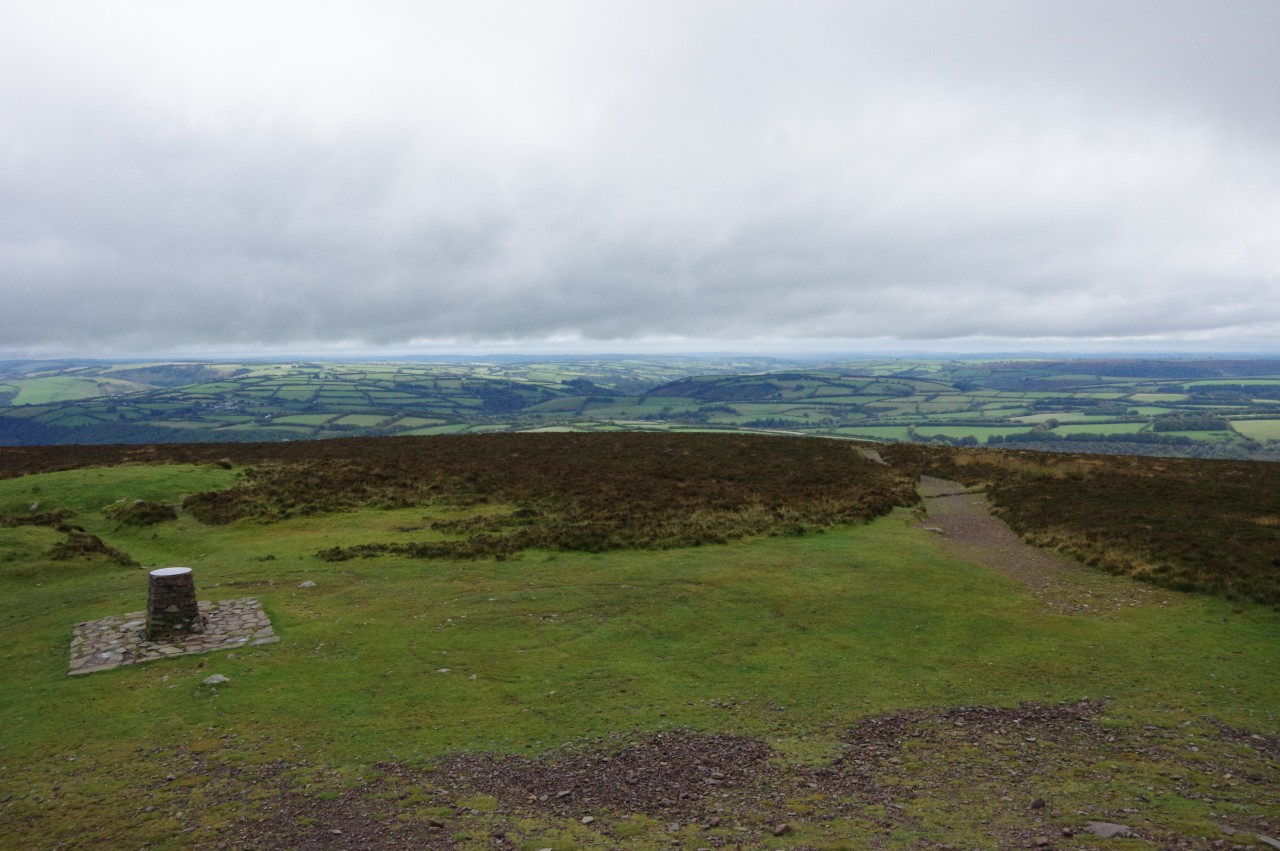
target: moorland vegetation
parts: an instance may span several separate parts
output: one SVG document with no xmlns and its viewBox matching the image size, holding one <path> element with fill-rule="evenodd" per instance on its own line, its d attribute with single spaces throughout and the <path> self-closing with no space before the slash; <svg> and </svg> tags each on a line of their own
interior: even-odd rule
<svg viewBox="0 0 1280 851">
<path fill-rule="evenodd" d="M 1280 606 L 1280 467 L 1273 463 L 1107 455 L 1097 456 L 932 447 L 900 444 L 882 450 L 897 468 L 931 474 L 984 489 L 1002 518 L 1030 543 L 1066 553 L 1088 565 L 1182 591 L 1200 591 Z"/>
<path fill-rule="evenodd" d="M 458 848 L 919 848 L 923 847 L 1202 848 L 1280 834 L 1280 626 L 1274 576 L 1249 550 L 1275 553 L 1275 464 L 1103 457 L 930 446 L 881 446 L 885 466 L 850 442 L 737 434 L 493 434 L 489 435 L 244 444 L 0 448 L 0 667 L 0 829 L 13 847 Z M 282 641 L 232 652 L 171 658 L 78 677 L 66 676 L 72 624 L 141 608 L 147 566 L 193 565 L 202 600 L 257 597 Z M 923 473 L 984 487 L 1022 534 L 1079 557 L 1054 576 L 1061 592 L 1091 605 L 1053 610 L 1017 578 L 951 553 L 910 486 Z M 1104 841 L 1085 830 L 1090 820 L 1129 824 L 1130 837 Z"/>
</svg>

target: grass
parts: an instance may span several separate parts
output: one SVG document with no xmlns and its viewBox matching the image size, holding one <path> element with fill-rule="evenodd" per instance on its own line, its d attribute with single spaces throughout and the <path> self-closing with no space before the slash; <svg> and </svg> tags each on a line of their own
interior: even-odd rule
<svg viewBox="0 0 1280 851">
<path fill-rule="evenodd" d="M 863 437 L 875 440 L 910 440 L 911 435 L 907 426 L 851 426 L 835 429 L 837 434 L 852 437 Z"/>
<path fill-rule="evenodd" d="M 381 788 L 388 762 L 426 771 L 457 750 L 552 754 L 570 742 L 685 727 L 764 738 L 788 773 L 841 755 L 847 728 L 880 712 L 1107 697 L 1106 724 L 1120 737 L 1148 727 L 1201 738 L 1203 769 L 1177 769 L 1198 784 L 1225 783 L 1211 765 L 1239 758 L 1203 735 L 1207 716 L 1265 736 L 1280 733 L 1280 619 L 1275 610 L 1203 596 L 1173 595 L 1165 605 L 1139 603 L 1110 614 L 1051 614 L 1018 581 L 948 556 L 905 508 L 865 525 L 692 548 L 590 554 L 529 549 L 501 561 L 423 561 L 393 556 L 334 563 L 318 561 L 316 550 L 353 541 L 431 540 L 449 535 L 432 525 L 511 512 L 501 501 L 312 513 L 264 524 L 254 517 L 211 527 L 180 507 L 176 521 L 120 527 L 114 509 L 121 499 L 179 505 L 188 494 L 234 486 L 244 472 L 210 463 L 150 466 L 133 463 L 0 479 L 0 513 L 23 514 L 34 499 L 146 564 L 190 564 L 203 600 L 257 596 L 283 642 L 237 653 L 189 656 L 78 678 L 65 677 L 71 624 L 143 607 L 146 575 L 101 559 L 53 563 L 42 555 L 61 535 L 46 527 L 0 527 L 0 666 L 0 822 L 11 847 L 181 847 L 214 842 L 243 818 L 268 818 L 278 798 L 254 779 L 282 769 L 288 790 L 324 806 L 356 788 Z M 987 831 L 1004 819 L 996 793 L 929 791 L 928 785 L 987 761 L 993 773 L 1012 742 L 992 740 L 996 750 L 903 753 L 898 782 L 916 788 L 909 819 L 876 846 L 909 848 L 958 836 L 991 848 Z M 1132 753 L 1103 771 L 1070 749 L 1052 787 L 1077 810 L 1129 788 L 1148 796 L 1142 815 L 1200 833 L 1214 830 L 1223 808 L 1170 791 L 1165 755 Z M 807 817 L 825 805 L 820 790 L 789 801 L 793 838 L 759 837 L 758 846 L 865 847 L 884 809 L 826 824 Z M 608 839 L 544 813 L 504 825 L 539 846 L 608 846 Z M 621 834 L 631 847 L 669 847 L 666 820 L 636 815 Z M 464 800 L 477 819 L 510 818 L 478 791 Z M 1098 574 L 1090 581 L 1123 590 L 1132 580 Z M 489 847 L 488 830 L 460 840 L 462 847 Z M 212 671 L 231 677 L 228 687 L 200 686 Z"/>
<path fill-rule="evenodd" d="M 1275 406 L 1267 399 L 1221 398 L 1181 392 L 1188 383 L 1265 390 L 1276 371 L 1272 361 L 1017 362 L 869 361 L 802 365 L 766 359 L 657 358 L 531 362 L 354 364 L 346 363 L 235 364 L 163 363 L 128 365 L 93 363 L 0 366 L 0 402 L 13 403 L 16 389 L 31 386 L 16 402 L 47 401 L 49 405 L 0 407 L 0 443 L 119 443 L 146 440 L 199 439 L 190 430 L 207 431 L 224 425 L 229 414 L 261 426 L 265 415 L 299 430 L 262 432 L 262 439 L 308 439 L 346 435 L 518 432 L 591 420 L 594 431 L 644 419 L 647 428 L 715 427 L 765 431 L 784 429 L 823 434 L 858 425 L 889 430 L 915 425 L 920 439 L 941 433 L 949 440 L 1000 435 L 990 430 L 955 436 L 953 427 L 972 420 L 975 428 L 1017 428 L 1020 418 L 1055 418 L 1061 423 L 1107 423 L 1135 409 L 1144 417 L 1178 413 L 1224 417 L 1269 414 Z M 1280 445 L 1192 431 L 1176 450 L 1128 440 L 1124 430 L 1109 429 L 1130 452 L 1275 459 Z M 1167 407 L 1139 404 L 1143 399 L 1166 399 Z M 226 436 L 251 437 L 252 427 Z M 1086 449 L 1076 441 L 1059 449 Z"/>
<path fill-rule="evenodd" d="M 108 468 L 89 468 L 48 473 L 33 477 L 0 479 L 0 515 L 20 515 L 28 512 L 30 503 L 40 503 L 40 511 L 69 510 L 76 515 L 100 513 L 120 501 L 141 500 L 155 502 L 178 501 L 189 495 L 209 490 L 229 487 L 238 480 L 238 474 L 214 465 L 167 465 L 155 466 L 139 464 Z"/>
<path fill-rule="evenodd" d="M 1146 422 L 1122 423 L 1092 422 L 1087 424 L 1067 425 L 1060 425 L 1053 430 L 1058 434 L 1134 434 L 1142 431 L 1149 426 Z"/>
<path fill-rule="evenodd" d="M 102 394 L 97 380 L 72 376 L 54 376 L 50 377 L 25 379 L 16 383 L 19 389 L 12 404 L 25 405 L 37 405 L 91 398 Z M 127 382 L 111 381 L 112 392 L 126 392 L 136 388 Z"/>
<path fill-rule="evenodd" d="M 1250 439 L 1261 441 L 1274 440 L 1280 440 L 1280 419 L 1272 419 L 1270 420 L 1231 420 L 1231 426 L 1239 433 Z"/>
<path fill-rule="evenodd" d="M 426 769 L 454 751 L 552 752 L 568 741 L 681 727 L 762 737 L 787 762 L 818 763 L 841 751 L 842 731 L 870 714 L 911 709 L 1109 696 L 1108 717 L 1117 730 L 1151 723 L 1172 729 L 1206 714 L 1266 735 L 1280 733 L 1280 621 L 1275 611 L 1203 597 L 1177 596 L 1166 606 L 1137 606 L 1106 616 L 1051 615 L 1015 581 L 945 556 L 905 509 L 867 525 L 699 548 L 596 554 L 529 551 L 503 561 L 429 561 L 391 557 L 332 564 L 316 560 L 314 552 L 333 541 L 402 538 L 406 527 L 504 509 L 501 505 L 370 510 L 209 527 L 182 510 L 176 522 L 117 529 L 102 509 L 124 494 L 174 505 L 195 486 L 228 486 L 238 472 L 213 466 L 167 465 L 78 470 L 5 480 L 4 506 L 17 509 L 36 487 L 47 507 L 74 510 L 76 522 L 147 563 L 194 565 L 202 599 L 259 597 L 283 642 L 245 652 L 173 659 L 76 679 L 64 677 L 71 624 L 142 607 L 144 575 L 102 562 L 52 563 L 38 556 L 51 529 L 0 528 L 1 633 L 6 688 L 0 694 L 0 819 L 14 848 L 58 845 L 186 847 L 196 841 L 216 842 L 220 828 L 270 813 L 271 802 L 227 778 L 287 762 L 293 789 L 331 800 L 379 775 L 385 762 Z M 919 824 L 886 839 L 883 847 L 904 848 L 939 830 L 980 835 L 993 801 L 977 801 L 962 815 L 923 795 L 912 807 Z M 637 818 L 629 842 L 639 848 L 669 846 L 665 822 Z M 530 816 L 516 827 L 534 836 L 560 835 L 570 827 L 549 816 Z M 1108 795 L 1116 780 L 1087 776 L 1069 779 L 1075 796 Z M 802 839 L 819 842 L 824 830 L 794 806 Z M 1146 814 L 1170 818 L 1188 801 L 1156 799 Z M 845 848 L 868 827 L 848 822 L 833 828 Z M 199 683 L 215 670 L 232 680 L 216 690 Z M 598 840 L 578 827 L 564 841 L 590 845 Z M 462 847 L 489 847 L 483 831 Z M 1202 807 L 1189 816 L 1196 826 L 1209 819 Z"/>
<path fill-rule="evenodd" d="M 1023 434 L 1029 431 L 1029 427 L 1006 427 L 947 425 L 938 425 L 936 426 L 921 426 L 916 429 L 917 434 L 930 437 L 940 435 L 956 438 L 973 437 L 982 441 L 993 435 Z"/>
</svg>

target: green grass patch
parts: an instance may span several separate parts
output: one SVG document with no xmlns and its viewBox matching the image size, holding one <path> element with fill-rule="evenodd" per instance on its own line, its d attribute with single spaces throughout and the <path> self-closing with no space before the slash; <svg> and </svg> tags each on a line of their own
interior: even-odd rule
<svg viewBox="0 0 1280 851">
<path fill-rule="evenodd" d="M 882 441 L 891 440 L 906 441 L 911 439 L 911 434 L 908 426 L 849 426 L 835 429 L 834 433 L 842 436 L 853 437 L 864 437 L 874 440 Z"/>
<path fill-rule="evenodd" d="M 1235 431 L 1219 430 L 1196 430 L 1192 431 L 1177 431 L 1161 432 L 1169 435 L 1186 437 L 1198 441 L 1217 443 L 1234 441 L 1239 439 L 1239 435 Z"/>
<path fill-rule="evenodd" d="M 1188 401 L 1191 397 L 1186 394 L 1176 393 L 1135 393 L 1128 396 L 1135 401 L 1147 403 L 1164 402 L 1176 403 Z"/>
<path fill-rule="evenodd" d="M 1259 441 L 1280 440 L 1280 419 L 1267 420 L 1260 419 L 1258 420 L 1230 420 L 1232 427 L 1239 433 L 1248 438 Z"/>
<path fill-rule="evenodd" d="M 291 415 L 274 417 L 272 421 L 274 424 L 293 425 L 321 425 L 330 421 L 337 415 L 334 414 L 300 414 L 296 415 Z"/>
<path fill-rule="evenodd" d="M 1144 422 L 1122 423 L 1091 422 L 1087 424 L 1076 424 L 1060 425 L 1053 430 L 1058 434 L 1133 434 L 1149 429 L 1149 424 Z"/>
<path fill-rule="evenodd" d="M 8 382 L 18 387 L 18 392 L 11 403 L 17 405 L 37 405 L 93 398 L 112 393 L 124 393 L 143 389 L 137 384 L 116 380 L 105 380 L 92 377 L 62 376 L 49 376 L 51 377 L 31 378 Z"/>
<path fill-rule="evenodd" d="M 445 421 L 437 418 L 427 418 L 421 417 L 407 416 L 397 419 L 393 425 L 395 428 L 416 428 L 441 424 Z"/>
<path fill-rule="evenodd" d="M 75 516 L 100 512 L 119 501 L 175 502 L 191 494 L 229 487 L 239 479 L 236 472 L 211 465 L 168 464 L 162 465 L 139 465 L 105 468 L 90 468 L 40 474 L 36 476 L 0 479 L 0 514 L 19 514 L 28 512 L 30 503 L 38 501 L 40 511 L 69 510 Z"/>
<path fill-rule="evenodd" d="M 469 427 L 465 424 L 447 424 L 414 429 L 404 433 L 408 435 L 415 435 L 424 436 L 458 434 L 465 432 Z"/>
<path fill-rule="evenodd" d="M 274 786 L 235 788 L 224 768 L 251 778 L 284 762 L 298 792 L 332 803 L 388 762 L 425 768 L 452 751 L 484 750 L 536 754 L 554 751 L 566 742 L 676 728 L 754 736 L 775 743 L 783 763 L 817 765 L 840 752 L 841 732 L 868 714 L 906 709 L 1077 699 L 1106 687 L 1112 724 L 1168 723 L 1207 714 L 1261 733 L 1279 732 L 1275 612 L 1205 598 L 1177 597 L 1167 606 L 1136 606 L 1106 617 L 1053 615 L 1014 580 L 943 555 L 934 536 L 915 528 L 908 511 L 862 527 L 710 547 L 641 553 L 527 555 L 502 562 L 398 560 L 326 564 L 309 555 L 327 536 L 412 522 L 411 512 L 365 512 L 265 527 L 251 522 L 211 530 L 184 516 L 176 527 L 122 532 L 121 542 L 160 562 L 194 564 L 204 599 L 254 595 L 264 603 L 283 642 L 242 652 L 168 660 L 77 679 L 64 676 L 71 623 L 142 607 L 146 589 L 137 570 L 109 569 L 3 577 L 6 687 L 0 694 L 0 736 L 9 800 L 8 840 L 21 848 L 59 843 L 166 844 L 193 823 L 195 839 L 216 836 L 219 820 L 266 816 L 279 798 Z M 934 811 L 926 798 L 913 811 L 920 820 L 889 847 L 908 847 L 919 829 L 981 831 L 975 819 Z M 820 788 L 788 803 L 806 837 L 822 838 Z M 638 820 L 627 841 L 665 843 L 666 820 Z M 1101 773 L 1071 795 L 1102 795 L 1116 788 L 1115 773 Z M 485 816 L 495 812 L 495 799 L 478 790 L 456 802 Z M 551 830 L 551 822 L 536 816 L 508 830 Z M 182 487 L 178 470 L 164 470 L 170 499 Z M 211 671 L 231 677 L 227 687 L 200 686 Z M 861 825 L 847 824 L 830 842 L 857 838 Z M 203 823 L 190 816 L 224 797 Z M 1159 818 L 1169 806 L 1156 800 L 1143 811 Z M 439 781 L 427 774 L 407 795 Z M 582 830 L 576 816 L 555 830 Z M 491 841 L 482 829 L 467 848 Z"/>
<path fill-rule="evenodd" d="M 957 425 L 922 425 L 915 430 L 917 434 L 924 437 L 943 436 L 955 438 L 973 437 L 984 442 L 988 437 L 995 435 L 1004 436 L 1011 434 L 1026 434 L 1031 429 L 1024 427 L 969 426 Z"/>
<path fill-rule="evenodd" d="M 384 414 L 350 414 L 342 417 L 334 422 L 335 425 L 366 427 L 375 427 L 389 418 Z"/>
</svg>

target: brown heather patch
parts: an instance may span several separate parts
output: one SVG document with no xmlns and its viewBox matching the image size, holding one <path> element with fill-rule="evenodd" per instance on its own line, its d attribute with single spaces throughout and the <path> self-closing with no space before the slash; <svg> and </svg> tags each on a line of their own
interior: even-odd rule
<svg viewBox="0 0 1280 851">
<path fill-rule="evenodd" d="M 294 517 L 375 507 L 516 505 L 506 514 L 449 522 L 436 530 L 463 537 L 448 541 L 356 544 L 324 550 L 320 557 L 333 561 L 391 553 L 423 558 L 500 557 L 529 548 L 593 551 L 694 546 L 765 534 L 802 534 L 806 529 L 862 522 L 915 502 L 912 478 L 866 459 L 846 442 L 741 435 L 739 434 L 510 434 L 468 437 L 369 440 L 299 444 L 274 462 L 261 461 L 249 469 L 244 483 L 229 490 L 192 495 L 184 504 L 199 520 L 217 524 L 246 520 L 266 522 Z"/>
<path fill-rule="evenodd" d="M 979 449 L 960 449 L 898 444 L 882 450 L 887 460 L 901 470 L 925 473 L 985 488 L 1000 516 L 1029 542 L 1059 550 L 1089 565 L 1118 574 L 1130 575 L 1178 590 L 1205 592 L 1280 606 L 1280 465 L 1272 463 L 1122 456 L 1086 456 Z"/>
</svg>

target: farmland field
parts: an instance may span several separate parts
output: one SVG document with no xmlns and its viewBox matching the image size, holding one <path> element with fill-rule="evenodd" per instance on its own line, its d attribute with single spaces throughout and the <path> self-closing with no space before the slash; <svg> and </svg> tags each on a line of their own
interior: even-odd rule
<svg viewBox="0 0 1280 851">
<path fill-rule="evenodd" d="M 1231 425 L 1236 431 L 1256 441 L 1280 441 L 1280 419 L 1267 419 L 1265 420 L 1232 420 Z"/>
<path fill-rule="evenodd" d="M 1091 422 L 1083 424 L 1074 424 L 1060 425 L 1054 428 L 1055 432 L 1061 434 L 1129 434 L 1141 432 L 1150 427 L 1144 422 Z"/>
<path fill-rule="evenodd" d="M 892 359 L 805 362 L 763 358 L 622 358 L 534 360 L 245 363 L 7 363 L 0 371 L 0 444 L 80 443 L 325 438 L 355 434 L 437 434 L 572 428 L 594 430 L 675 428 L 738 431 L 795 431 L 810 435 L 859 436 L 881 440 L 1034 445 L 1069 450 L 1280 459 L 1280 436 L 1263 423 L 1280 418 L 1280 365 L 1276 361 L 1020 360 L 1015 361 Z M 1160 419 L 1175 415 L 1185 427 Z M 1247 424 L 1232 430 L 1227 421 Z"/>
<path fill-rule="evenodd" d="M 945 426 L 921 426 L 916 429 L 916 434 L 926 437 L 944 436 L 954 438 L 972 437 L 984 442 L 993 434 L 1005 435 L 1012 434 L 1021 434 L 1027 432 L 1029 428 L 953 425 Z"/>
</svg>

